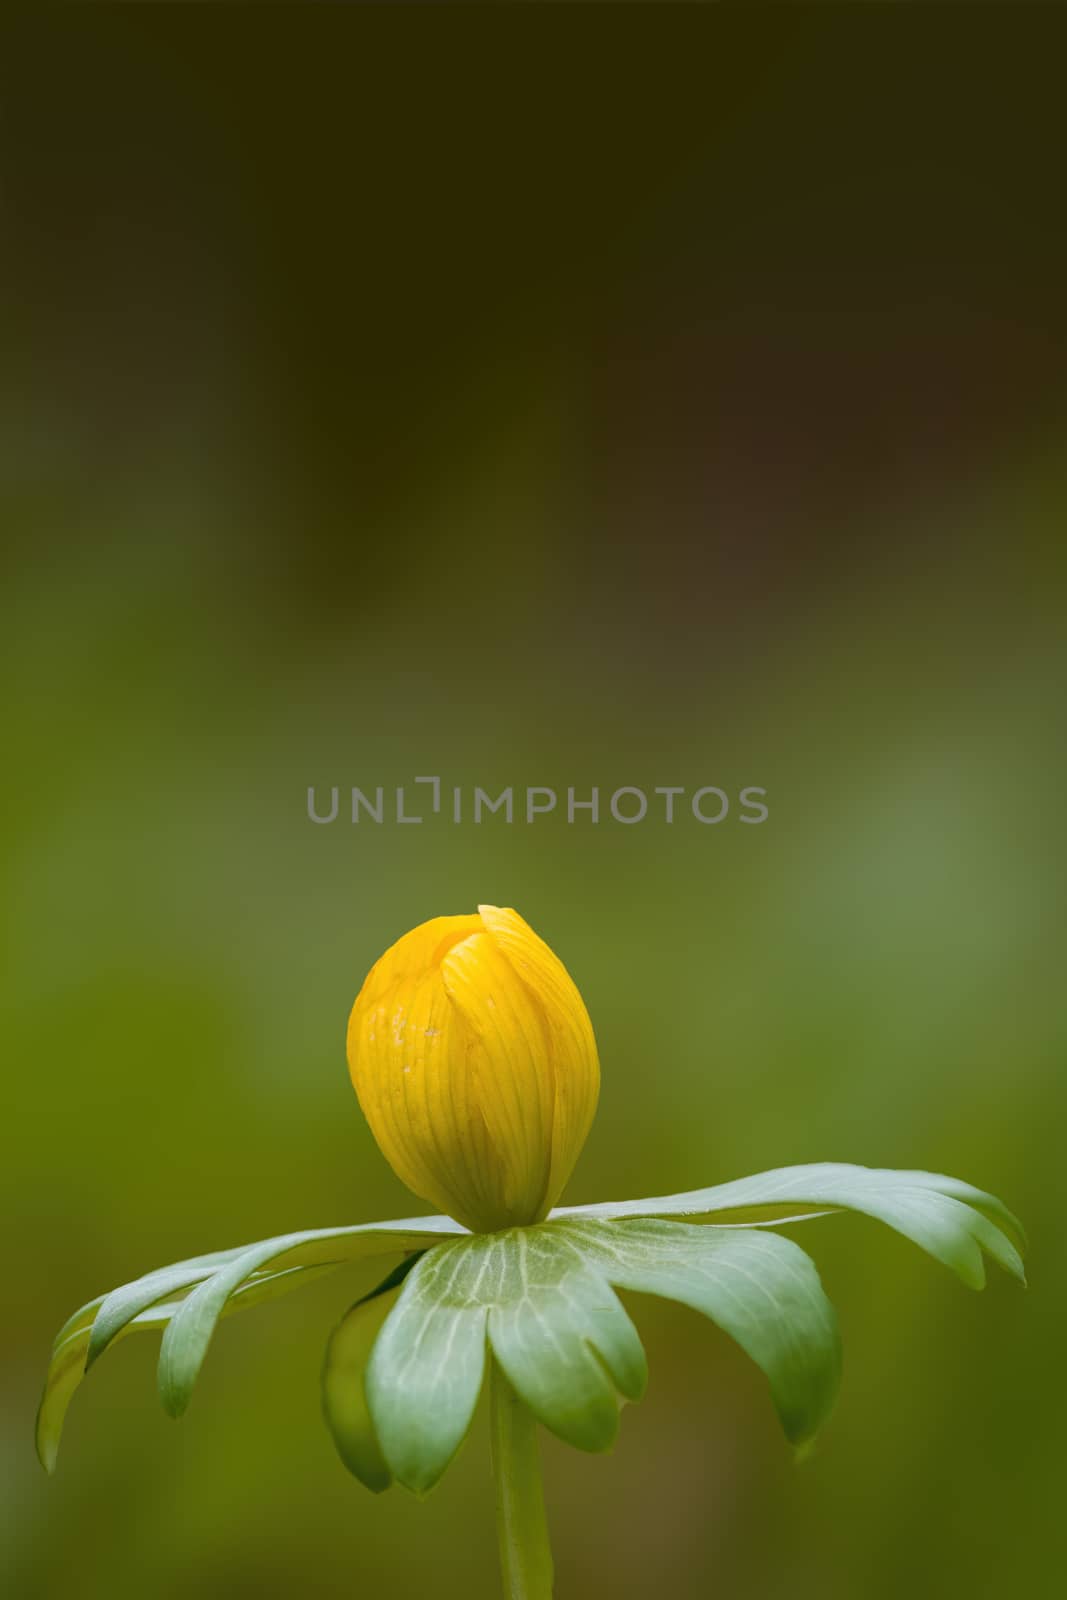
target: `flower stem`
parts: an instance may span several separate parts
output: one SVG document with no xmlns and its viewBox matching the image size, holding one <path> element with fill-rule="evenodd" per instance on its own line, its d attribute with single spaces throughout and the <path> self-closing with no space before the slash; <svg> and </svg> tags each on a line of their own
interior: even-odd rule
<svg viewBox="0 0 1067 1600">
<path fill-rule="evenodd" d="M 490 1387 L 490 1420 L 492 1456 L 496 1487 L 496 1508 L 499 1551 L 506 1600 L 552 1600 L 553 1565 L 543 1500 L 535 1419 L 516 1394 L 496 1360 L 491 1360 Z"/>
</svg>

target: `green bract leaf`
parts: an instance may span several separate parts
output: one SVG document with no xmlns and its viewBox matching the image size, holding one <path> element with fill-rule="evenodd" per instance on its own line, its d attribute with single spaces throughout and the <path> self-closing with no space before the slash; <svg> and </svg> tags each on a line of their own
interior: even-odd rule
<svg viewBox="0 0 1067 1600">
<path fill-rule="evenodd" d="M 48 1472 L 54 1470 L 65 1415 L 72 1397 L 88 1368 L 92 1333 L 99 1317 L 110 1301 L 134 1292 L 131 1312 L 112 1328 L 108 1339 L 115 1338 L 122 1328 L 135 1321 L 140 1328 L 164 1326 L 174 1307 L 150 1318 L 138 1316 L 146 1307 L 166 1297 L 169 1291 L 163 1280 L 166 1275 L 174 1284 L 195 1282 L 214 1267 L 239 1253 L 232 1250 L 190 1259 L 142 1278 L 109 1296 L 99 1296 L 76 1311 L 61 1328 L 55 1340 L 37 1417 L 36 1438 L 38 1456 Z M 150 1291 L 141 1294 L 140 1289 L 155 1279 Z"/>
<path fill-rule="evenodd" d="M 104 1297 L 98 1297 L 74 1313 L 55 1338 L 36 1421 L 35 1440 L 38 1457 L 47 1472 L 54 1471 L 63 1424 L 70 1401 L 84 1374 L 91 1322 Z"/>
<path fill-rule="evenodd" d="M 798 1245 L 776 1234 L 744 1229 L 722 1230 L 654 1219 L 625 1221 L 574 1221 L 558 1224 L 576 1239 L 590 1264 L 596 1263 L 615 1287 L 674 1299 L 705 1314 L 740 1345 L 768 1377 L 774 1403 L 787 1437 L 798 1446 L 812 1439 L 831 1411 L 840 1381 L 841 1349 L 836 1313 L 824 1292 L 814 1264 Z"/>
<path fill-rule="evenodd" d="M 330 1341 L 323 1378 L 324 1408 L 342 1459 L 369 1488 L 385 1488 L 392 1477 L 419 1493 L 436 1482 L 467 1431 L 482 1382 L 488 1341 L 513 1390 L 536 1417 L 564 1440 L 591 1451 L 608 1448 L 617 1431 L 619 1398 L 638 1399 L 645 1385 L 644 1352 L 614 1287 L 671 1297 L 704 1312 L 736 1339 L 766 1373 L 786 1432 L 797 1443 L 810 1438 L 833 1404 L 840 1359 L 836 1324 L 811 1263 L 794 1243 L 761 1230 L 774 1223 L 849 1209 L 878 1218 L 916 1242 L 976 1288 L 984 1282 L 983 1251 L 1021 1280 L 1024 1235 L 1016 1219 L 992 1195 L 941 1175 L 824 1164 L 786 1168 L 706 1189 L 666 1197 L 557 1210 L 544 1224 L 487 1235 L 470 1235 L 449 1217 L 430 1217 L 289 1234 L 162 1268 L 80 1308 L 57 1335 L 38 1417 L 37 1442 L 41 1462 L 52 1471 L 67 1406 L 86 1369 L 109 1345 L 135 1331 L 164 1330 L 159 1389 L 171 1414 L 183 1412 L 219 1316 L 279 1295 L 361 1256 L 396 1254 L 413 1256 L 351 1310 Z"/>
<path fill-rule="evenodd" d="M 374 1427 L 388 1468 L 402 1484 L 419 1494 L 437 1481 L 466 1433 L 478 1398 L 484 1372 L 487 1307 L 480 1294 L 480 1280 L 495 1254 L 496 1235 L 474 1235 L 428 1250 L 412 1271 L 376 1342 L 366 1373 L 366 1394 Z"/>
<path fill-rule="evenodd" d="M 47 1471 L 54 1470 L 66 1410 L 89 1365 L 109 1346 L 130 1332 L 167 1330 L 195 1290 L 211 1290 L 210 1305 L 199 1304 L 195 1325 L 186 1324 L 178 1351 L 178 1374 L 167 1394 L 175 1399 L 175 1415 L 187 1404 L 188 1394 L 219 1316 L 278 1297 L 324 1273 L 359 1257 L 422 1249 L 443 1237 L 463 1235 L 464 1230 L 449 1217 L 429 1217 L 286 1235 L 254 1245 L 209 1254 L 154 1271 L 105 1296 L 95 1298 L 72 1315 L 56 1337 L 39 1409 L 36 1434 L 38 1455 Z"/>
<path fill-rule="evenodd" d="M 411 1256 L 394 1269 L 377 1287 L 353 1305 L 328 1341 L 322 1377 L 323 1412 L 341 1460 L 364 1485 L 377 1494 L 391 1486 L 393 1479 L 380 1448 L 368 1406 L 365 1388 L 366 1367 L 380 1328 L 397 1300 L 403 1281 L 419 1257 Z"/>
<path fill-rule="evenodd" d="M 836 1320 L 813 1266 L 799 1247 L 775 1235 L 699 1228 L 682 1222 L 586 1220 L 553 1222 L 442 1244 L 420 1259 L 381 1331 L 367 1371 L 367 1396 L 384 1459 L 399 1482 L 421 1494 L 439 1479 L 469 1427 L 483 1378 L 486 1339 L 514 1390 L 539 1420 L 566 1441 L 586 1450 L 607 1449 L 617 1433 L 619 1398 L 639 1399 L 645 1387 L 646 1367 L 640 1340 L 611 1285 L 672 1297 L 701 1310 L 735 1338 L 767 1374 L 787 1435 L 797 1443 L 811 1437 L 830 1409 L 839 1379 L 840 1353 Z"/>
<path fill-rule="evenodd" d="M 512 1386 L 536 1417 L 565 1441 L 591 1452 L 609 1448 L 619 1428 L 617 1392 L 629 1400 L 641 1399 L 648 1379 L 645 1353 L 631 1321 L 611 1287 L 608 1274 L 574 1229 L 549 1224 L 513 1232 L 508 1265 L 489 1315 L 489 1337 L 498 1360 Z"/>
<path fill-rule="evenodd" d="M 239 1248 L 191 1260 L 153 1271 L 113 1291 L 102 1300 L 91 1327 L 86 1363 L 86 1372 L 122 1329 L 143 1310 L 167 1298 L 176 1297 L 211 1275 L 219 1267 L 242 1254 Z"/>
<path fill-rule="evenodd" d="M 1019 1221 L 993 1196 L 955 1179 L 925 1172 L 884 1170 L 844 1164 L 824 1163 L 783 1168 L 709 1188 L 669 1196 L 558 1209 L 551 1218 L 618 1218 L 683 1216 L 691 1221 L 712 1220 L 719 1226 L 730 1225 L 735 1213 L 740 1226 L 798 1220 L 830 1211 L 847 1210 L 863 1213 L 885 1222 L 956 1272 L 969 1287 L 982 1288 L 985 1281 L 983 1250 L 1020 1281 L 1025 1281 L 1020 1251 L 1025 1249 L 1025 1235 Z M 797 1208 L 819 1208 L 798 1215 Z"/>
<path fill-rule="evenodd" d="M 54 1471 L 65 1415 L 73 1395 L 88 1369 L 87 1359 L 92 1322 L 78 1322 L 104 1303 L 102 1297 L 77 1312 L 56 1340 L 38 1413 L 36 1435 L 38 1457 L 48 1472 Z M 290 1268 L 260 1273 L 240 1286 L 227 1303 L 222 1315 L 228 1315 L 278 1297 L 332 1270 L 333 1265 Z M 127 1321 L 109 1342 L 114 1343 L 133 1332 L 162 1330 L 166 1328 L 182 1301 L 179 1293 L 143 1310 Z"/>
<path fill-rule="evenodd" d="M 250 1246 L 194 1287 L 175 1312 L 164 1333 L 158 1370 L 159 1390 L 165 1408 L 173 1417 L 184 1413 L 217 1322 L 230 1296 L 247 1280 L 266 1267 L 336 1266 L 365 1257 L 424 1249 L 444 1236 L 463 1236 L 464 1230 L 449 1217 L 426 1218 L 288 1234 Z"/>
</svg>

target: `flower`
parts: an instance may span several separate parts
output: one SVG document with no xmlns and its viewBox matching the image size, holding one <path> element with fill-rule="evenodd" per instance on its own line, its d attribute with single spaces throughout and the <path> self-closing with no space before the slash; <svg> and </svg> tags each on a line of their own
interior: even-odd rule
<svg viewBox="0 0 1067 1600">
<path fill-rule="evenodd" d="M 842 1364 L 837 1319 L 809 1256 L 773 1228 L 846 1209 L 879 1218 L 981 1289 L 986 1254 L 1024 1283 L 1022 1227 L 995 1196 L 944 1175 L 823 1163 L 791 1167 L 672 1195 L 551 1210 L 577 1159 L 595 1112 L 600 1072 L 592 1027 L 578 991 L 560 961 L 515 911 L 482 905 L 476 915 L 439 917 L 410 931 L 384 954 L 369 974 L 349 1016 L 348 1057 L 355 1088 L 379 1145 L 400 1176 L 451 1214 L 289 1233 L 160 1268 L 84 1305 L 65 1322 L 54 1344 L 36 1424 L 38 1459 L 52 1472 L 68 1404 L 86 1372 L 113 1343 L 137 1330 L 162 1329 L 158 1391 L 171 1416 L 184 1413 L 219 1318 L 364 1258 L 400 1256 L 399 1264 L 351 1306 L 329 1339 L 322 1378 L 323 1413 L 344 1465 L 375 1494 L 397 1482 L 421 1496 L 436 1484 L 461 1445 L 487 1379 L 504 1593 L 549 1600 L 552 1562 L 540 1483 L 536 1423 L 584 1451 L 607 1450 L 618 1430 L 620 1400 L 639 1400 L 648 1375 L 644 1349 L 616 1290 L 679 1300 L 719 1324 L 765 1372 L 785 1434 L 804 1453 L 834 1404 Z"/>
<path fill-rule="evenodd" d="M 438 917 L 416 927 L 390 947 L 371 970 L 352 1008 L 347 1035 L 348 1066 L 360 1103 L 381 1150 L 403 1182 L 473 1231 L 488 1232 L 541 1221 L 555 1204 L 576 1163 L 596 1110 L 600 1068 L 591 1022 L 577 987 L 556 955 L 514 910 L 482 905 L 476 914 Z"/>
</svg>

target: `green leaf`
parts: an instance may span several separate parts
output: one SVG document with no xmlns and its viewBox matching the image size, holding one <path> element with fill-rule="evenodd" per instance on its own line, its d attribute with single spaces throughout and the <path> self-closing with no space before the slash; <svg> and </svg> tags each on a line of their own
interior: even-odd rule
<svg viewBox="0 0 1067 1600">
<path fill-rule="evenodd" d="M 287 1235 L 272 1240 L 197 1257 L 152 1272 L 84 1305 L 63 1325 L 55 1341 L 38 1412 L 36 1438 L 38 1455 L 47 1472 L 54 1471 L 66 1411 L 89 1366 L 110 1346 L 129 1332 L 167 1329 L 194 1290 L 215 1285 L 223 1272 L 228 1273 L 224 1294 L 212 1295 L 210 1325 L 199 1319 L 197 1326 L 205 1335 L 200 1360 L 219 1316 L 273 1299 L 359 1256 L 424 1248 L 443 1237 L 463 1235 L 464 1230 L 449 1217 L 430 1217 Z M 237 1274 L 228 1270 L 240 1262 Z"/>
<path fill-rule="evenodd" d="M 883 1170 L 844 1164 L 824 1163 L 783 1168 L 706 1189 L 647 1199 L 606 1203 L 555 1210 L 551 1219 L 578 1218 L 608 1219 L 682 1216 L 693 1222 L 712 1220 L 719 1225 L 753 1226 L 801 1220 L 830 1211 L 847 1210 L 863 1213 L 888 1224 L 956 1272 L 972 1288 L 982 1288 L 985 1281 L 983 1251 L 1020 1281 L 1025 1281 L 1020 1253 L 1027 1245 L 1021 1224 L 996 1197 L 951 1177 L 923 1172 Z"/>
<path fill-rule="evenodd" d="M 365 1384 L 366 1366 L 381 1326 L 399 1297 L 400 1287 L 419 1257 L 414 1255 L 405 1260 L 368 1294 L 355 1302 L 328 1340 L 322 1377 L 323 1413 L 339 1454 L 346 1467 L 370 1490 L 378 1494 L 391 1486 L 393 1479 L 380 1448 L 366 1399 Z"/>
<path fill-rule="evenodd" d="M 515 1391 L 538 1419 L 565 1441 L 585 1450 L 598 1451 L 611 1447 L 618 1430 L 618 1394 L 635 1401 L 642 1397 L 647 1381 L 647 1362 L 638 1334 L 595 1257 L 590 1256 L 576 1230 L 545 1226 L 515 1231 L 510 1242 L 508 1270 L 489 1316 L 489 1337 L 497 1359 Z"/>
<path fill-rule="evenodd" d="M 108 1342 L 146 1307 L 165 1297 L 169 1290 L 161 1283 L 142 1295 L 141 1288 L 167 1274 L 174 1274 L 176 1283 L 184 1278 L 190 1283 L 214 1266 L 237 1253 L 231 1250 L 194 1258 L 140 1279 L 109 1296 L 98 1296 L 72 1314 L 56 1336 L 37 1416 L 36 1441 L 38 1456 L 47 1472 L 54 1471 L 62 1429 L 69 1403 L 95 1355 L 91 1349 L 93 1333 L 110 1301 L 137 1290 L 134 1307 L 108 1334 Z M 139 1323 L 141 1327 L 162 1327 L 170 1314 L 169 1310 L 165 1317 Z"/>
<path fill-rule="evenodd" d="M 840 1376 L 840 1347 L 836 1319 L 809 1258 L 790 1240 L 749 1230 L 718 1230 L 667 1221 L 577 1219 L 549 1223 L 444 1243 L 420 1258 L 383 1326 L 367 1367 L 366 1395 L 385 1464 L 398 1481 L 421 1495 L 438 1481 L 469 1429 L 483 1378 L 487 1341 L 514 1391 L 535 1416 L 563 1440 L 589 1451 L 607 1449 L 618 1431 L 619 1398 L 640 1399 L 646 1383 L 645 1352 L 613 1286 L 675 1298 L 704 1312 L 735 1339 L 764 1371 L 788 1436 L 798 1444 L 810 1438 L 830 1411 Z"/>
<path fill-rule="evenodd" d="M 230 1297 L 247 1280 L 267 1267 L 317 1266 L 329 1268 L 374 1255 L 410 1252 L 425 1249 L 445 1236 L 463 1236 L 465 1231 L 449 1217 L 433 1217 L 294 1233 L 259 1242 L 236 1255 L 191 1289 L 169 1322 L 164 1335 L 158 1369 L 159 1390 L 165 1409 L 175 1418 L 184 1412 L 218 1321 Z"/>
<path fill-rule="evenodd" d="M 467 1239 L 442 1244 L 423 1255 L 408 1278 L 376 1342 L 366 1372 L 366 1395 L 383 1456 L 394 1478 L 420 1495 L 433 1486 L 458 1448 L 470 1424 L 482 1382 L 485 1360 L 485 1334 L 488 1311 L 480 1287 L 495 1250 L 496 1235 L 471 1235 Z"/>
<path fill-rule="evenodd" d="M 143 1310 L 180 1291 L 188 1289 L 208 1277 L 219 1266 L 237 1257 L 242 1252 L 239 1248 L 198 1258 L 153 1271 L 113 1291 L 103 1298 L 91 1327 L 86 1364 L 86 1372 L 124 1327 Z"/>
<path fill-rule="evenodd" d="M 844 1209 L 871 1215 L 910 1238 L 976 1288 L 984 1283 L 983 1252 L 1022 1280 L 1023 1228 L 994 1196 L 943 1175 L 821 1164 L 786 1168 L 710 1188 L 659 1198 L 559 1209 L 543 1225 L 491 1235 L 470 1235 L 449 1217 L 430 1217 L 289 1234 L 161 1268 L 79 1308 L 57 1335 L 38 1416 L 37 1443 L 41 1462 L 52 1471 L 67 1407 L 89 1363 L 132 1331 L 163 1330 L 159 1389 L 171 1414 L 183 1412 L 219 1317 L 288 1292 L 302 1283 L 360 1257 L 393 1253 L 417 1256 L 400 1289 L 392 1276 L 346 1318 L 331 1340 L 324 1377 L 324 1406 L 343 1460 L 373 1488 L 391 1476 L 421 1494 L 435 1483 L 465 1436 L 482 1385 L 487 1339 L 516 1394 L 545 1425 L 582 1449 L 607 1449 L 617 1431 L 619 1397 L 638 1399 L 645 1384 L 641 1345 L 613 1287 L 665 1295 L 700 1309 L 732 1335 L 766 1372 L 787 1434 L 807 1440 L 829 1410 L 840 1369 L 836 1325 L 810 1261 L 793 1243 L 757 1229 Z M 375 1320 L 385 1318 L 369 1356 Z"/>
<path fill-rule="evenodd" d="M 54 1472 L 65 1416 L 74 1393 L 88 1370 L 87 1359 L 93 1315 L 106 1297 L 100 1297 L 75 1313 L 57 1336 L 39 1408 L 36 1429 L 36 1443 L 39 1460 L 49 1473 Z M 332 1266 L 309 1266 L 262 1273 L 241 1286 L 226 1305 L 224 1316 L 273 1299 L 331 1270 Z M 112 1344 L 133 1332 L 160 1331 L 167 1326 L 183 1298 L 178 1291 L 155 1305 L 146 1308 L 130 1319 L 111 1337 Z"/>
<path fill-rule="evenodd" d="M 831 1412 L 840 1381 L 841 1351 L 837 1317 L 823 1290 L 813 1262 L 797 1244 L 776 1234 L 740 1229 L 722 1230 L 654 1219 L 613 1221 L 575 1220 L 557 1225 L 575 1238 L 586 1257 L 615 1287 L 674 1299 L 705 1314 L 734 1339 L 765 1373 L 782 1426 L 790 1441 L 800 1446 L 812 1438 Z"/>
<path fill-rule="evenodd" d="M 54 1471 L 66 1411 L 84 1373 L 91 1321 L 103 1300 L 101 1296 L 79 1309 L 61 1329 L 54 1342 L 36 1419 L 35 1440 L 38 1459 L 49 1474 Z"/>
</svg>

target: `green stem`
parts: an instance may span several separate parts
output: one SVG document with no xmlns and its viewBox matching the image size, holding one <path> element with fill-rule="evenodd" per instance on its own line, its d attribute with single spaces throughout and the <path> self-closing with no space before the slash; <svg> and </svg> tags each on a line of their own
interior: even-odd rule
<svg viewBox="0 0 1067 1600">
<path fill-rule="evenodd" d="M 496 1505 L 499 1551 L 506 1600 L 552 1600 L 553 1566 L 543 1499 L 535 1419 L 513 1390 L 498 1363 L 492 1359 L 490 1378 L 490 1419 L 492 1456 L 496 1487 Z"/>
</svg>

